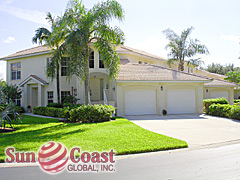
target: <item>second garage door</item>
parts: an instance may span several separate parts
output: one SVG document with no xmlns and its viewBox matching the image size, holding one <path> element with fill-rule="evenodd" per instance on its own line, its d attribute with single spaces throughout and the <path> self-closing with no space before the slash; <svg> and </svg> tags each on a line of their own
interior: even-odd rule
<svg viewBox="0 0 240 180">
<path fill-rule="evenodd" d="M 140 115 L 155 114 L 157 113 L 156 108 L 157 107 L 156 102 L 157 102 L 156 97 L 156 90 L 154 89 L 142 89 L 140 90 L 136 89 L 132 89 L 130 90 L 126 90 L 125 93 L 125 115 Z"/>
<path fill-rule="evenodd" d="M 182 89 L 184 90 L 168 90 L 167 93 L 167 108 L 168 114 L 183 114 L 192 113 L 196 113 L 196 96 L 194 88 L 193 90 L 185 89 L 187 90 Z"/>
</svg>

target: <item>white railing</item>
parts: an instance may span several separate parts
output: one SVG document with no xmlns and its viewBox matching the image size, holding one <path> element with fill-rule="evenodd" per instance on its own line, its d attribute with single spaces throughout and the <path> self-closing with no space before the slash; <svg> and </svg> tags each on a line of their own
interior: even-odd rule
<svg viewBox="0 0 240 180">
<path fill-rule="evenodd" d="M 89 105 L 91 105 L 90 94 L 88 91 L 88 97 Z"/>
<path fill-rule="evenodd" d="M 106 94 L 106 89 L 103 90 L 104 96 L 104 102 L 107 106 L 108 104 L 108 102 Z"/>
</svg>

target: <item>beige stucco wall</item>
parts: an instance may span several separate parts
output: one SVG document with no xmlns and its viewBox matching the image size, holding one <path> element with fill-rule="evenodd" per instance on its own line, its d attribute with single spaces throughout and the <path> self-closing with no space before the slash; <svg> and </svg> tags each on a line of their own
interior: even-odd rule
<svg viewBox="0 0 240 180">
<path fill-rule="evenodd" d="M 167 109 L 167 96 L 166 94 L 168 90 L 173 88 L 176 89 L 182 88 L 185 89 L 191 88 L 189 89 L 195 89 L 196 99 L 196 112 L 198 113 L 202 113 L 203 111 L 203 102 L 202 104 L 203 98 L 203 83 L 176 83 L 166 82 L 162 83 L 158 82 L 117 82 L 117 115 L 120 116 L 125 116 L 125 91 L 130 88 L 144 88 L 144 89 L 148 88 L 155 89 L 157 93 L 156 99 L 157 113 L 159 115 L 161 115 L 163 109 Z M 161 91 L 161 86 L 163 86 L 163 91 Z"/>
<path fill-rule="evenodd" d="M 233 104 L 234 102 L 234 88 L 232 87 L 204 87 L 203 91 L 204 97 L 204 99 L 209 99 L 211 94 L 211 93 L 216 92 L 227 92 L 228 94 L 228 99 L 230 104 Z"/>
<path fill-rule="evenodd" d="M 58 102 L 57 101 L 56 80 L 51 80 L 47 77 L 46 72 L 47 58 L 51 57 L 50 53 L 49 55 L 42 55 L 30 57 L 22 58 L 15 60 L 11 60 L 7 61 L 7 73 L 6 77 L 7 77 L 6 81 L 11 84 L 15 84 L 18 85 L 31 75 L 36 75 L 45 81 L 50 83 L 46 86 L 42 86 L 35 81 L 33 80 L 28 81 L 22 88 L 24 90 L 22 94 L 22 106 L 26 108 L 27 106 L 32 104 L 33 99 L 27 96 L 31 96 L 32 88 L 38 88 L 38 105 L 41 106 L 46 106 L 47 104 L 47 92 L 49 91 L 53 91 L 54 93 L 54 102 Z M 72 87 L 76 89 L 76 77 L 73 76 L 69 82 L 66 79 L 66 77 L 60 77 L 60 86 L 61 91 L 68 91 L 72 92 Z M 11 64 L 14 63 L 19 63 L 17 62 L 21 62 L 21 79 L 19 80 L 11 80 Z M 61 69 L 60 71 L 60 76 L 61 74 Z"/>
</svg>

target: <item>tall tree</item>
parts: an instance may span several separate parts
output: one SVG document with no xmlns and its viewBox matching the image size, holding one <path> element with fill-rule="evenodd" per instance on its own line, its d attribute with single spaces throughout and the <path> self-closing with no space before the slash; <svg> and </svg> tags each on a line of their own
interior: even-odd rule
<svg viewBox="0 0 240 180">
<path fill-rule="evenodd" d="M 47 65 L 47 76 L 53 80 L 56 78 L 57 94 L 58 103 L 60 103 L 60 77 L 59 72 L 63 56 L 63 49 L 61 49 L 61 45 L 64 41 L 66 33 L 64 25 L 62 22 L 62 18 L 58 16 L 58 17 L 54 19 L 54 18 L 49 11 L 46 18 L 51 26 L 51 31 L 46 28 L 42 27 L 37 29 L 35 34 L 33 38 L 32 39 L 33 43 L 39 43 L 40 45 L 45 44 L 52 49 L 53 53 L 53 56 L 49 61 Z"/>
<path fill-rule="evenodd" d="M 222 65 L 218 63 L 211 63 L 213 64 L 209 64 L 207 67 L 207 68 L 204 69 L 203 67 L 203 69 L 212 73 L 215 73 L 224 75 L 231 71 L 234 71 L 238 69 L 236 68 L 234 68 L 234 64 L 224 65 Z"/>
<path fill-rule="evenodd" d="M 63 46 L 70 58 L 68 64 L 67 77 L 72 77 L 70 76 L 75 75 L 84 81 L 85 89 L 85 104 L 89 104 L 89 58 L 91 50 L 91 46 L 95 47 L 101 55 L 101 59 L 102 59 L 105 66 L 109 71 L 109 76 L 114 78 L 118 75 L 120 61 L 119 57 L 116 51 L 116 46 L 122 44 L 124 40 L 124 34 L 119 27 L 112 27 L 109 25 L 112 19 L 116 19 L 122 21 L 124 17 L 123 7 L 115 0 L 109 0 L 95 4 L 91 9 L 87 9 L 82 3 L 83 2 L 78 0 L 70 1 L 69 6 L 66 11 L 64 15 L 64 19 L 68 34 L 65 42 Z"/>
<path fill-rule="evenodd" d="M 231 82 L 240 83 L 240 71 L 233 71 L 229 72 L 225 75 L 229 77 L 225 78 L 225 80 L 227 80 Z"/>
<path fill-rule="evenodd" d="M 199 40 L 195 39 L 192 39 L 189 37 L 191 33 L 194 28 L 190 27 L 185 30 L 183 30 L 180 36 L 176 34 L 173 30 L 169 29 L 164 30 L 163 32 L 166 36 L 166 37 L 170 42 L 167 44 L 166 49 L 170 49 L 169 57 L 170 57 L 168 61 L 169 65 L 170 65 L 177 62 L 178 66 L 178 70 L 183 71 L 184 71 L 184 66 L 185 60 L 189 66 L 189 64 L 191 64 L 197 67 L 198 66 L 203 62 L 200 58 L 196 58 L 194 59 L 193 57 L 198 54 L 209 54 L 209 52 L 206 46 L 202 44 L 199 44 Z"/>
</svg>

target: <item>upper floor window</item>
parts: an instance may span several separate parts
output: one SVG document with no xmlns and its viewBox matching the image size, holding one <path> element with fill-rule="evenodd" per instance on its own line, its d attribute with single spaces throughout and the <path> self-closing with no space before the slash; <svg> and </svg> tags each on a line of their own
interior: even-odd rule
<svg viewBox="0 0 240 180">
<path fill-rule="evenodd" d="M 63 57 L 63 59 L 61 65 L 61 76 L 67 76 L 67 72 L 68 64 L 69 57 Z"/>
<path fill-rule="evenodd" d="M 11 80 L 20 80 L 21 78 L 21 63 L 15 63 L 11 64 Z"/>
<path fill-rule="evenodd" d="M 94 51 L 92 51 L 91 53 L 90 51 L 89 64 L 89 68 L 94 68 Z"/>
<path fill-rule="evenodd" d="M 101 57 L 101 54 L 99 54 L 99 68 L 105 68 L 104 65 L 103 61 Z"/>
</svg>

